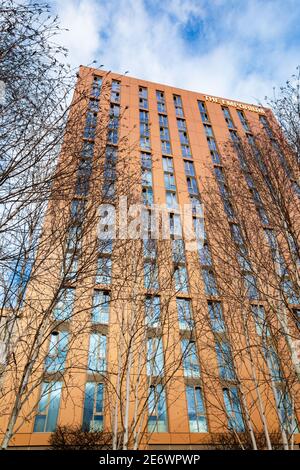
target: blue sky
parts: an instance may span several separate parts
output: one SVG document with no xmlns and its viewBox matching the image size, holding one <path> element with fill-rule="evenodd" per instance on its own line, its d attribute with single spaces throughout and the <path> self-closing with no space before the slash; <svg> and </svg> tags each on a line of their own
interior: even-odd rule
<svg viewBox="0 0 300 470">
<path fill-rule="evenodd" d="M 272 95 L 273 87 L 279 87 L 295 72 L 296 66 L 300 64 L 300 0 L 64 0 L 60 1 L 50 0 L 54 10 L 60 17 L 62 26 L 69 29 L 60 36 L 60 42 L 69 49 L 69 62 L 75 67 L 90 64 L 95 60 L 107 70 L 122 73 L 129 70 L 129 75 L 150 80 L 206 93 L 255 103 L 264 99 L 265 95 Z"/>
</svg>

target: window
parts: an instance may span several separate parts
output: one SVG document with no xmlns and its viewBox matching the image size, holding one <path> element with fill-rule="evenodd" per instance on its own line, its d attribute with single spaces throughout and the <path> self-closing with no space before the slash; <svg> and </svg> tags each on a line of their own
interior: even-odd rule
<svg viewBox="0 0 300 470">
<path fill-rule="evenodd" d="M 177 95 L 173 95 L 173 97 L 175 109 L 176 116 L 181 117 L 185 116 L 184 115 L 182 106 L 182 102 L 181 97 Z"/>
<path fill-rule="evenodd" d="M 173 174 L 169 173 L 164 173 L 164 181 L 165 187 L 167 190 L 171 190 L 176 191 L 176 187 L 175 178 Z"/>
<path fill-rule="evenodd" d="M 53 310 L 53 315 L 56 320 L 69 320 L 72 314 L 75 294 L 75 289 L 69 288 L 65 288 L 67 289 L 61 289 L 63 290 L 59 293 L 59 297 L 57 302 Z"/>
<path fill-rule="evenodd" d="M 256 279 L 253 274 L 247 273 L 242 277 L 244 277 L 244 281 L 246 290 L 247 297 L 252 300 L 257 299 L 259 298 L 259 294 L 256 283 Z"/>
<path fill-rule="evenodd" d="M 184 293 L 188 292 L 188 278 L 187 271 L 185 266 L 175 266 L 174 270 L 175 288 L 178 292 L 182 292 Z"/>
<path fill-rule="evenodd" d="M 184 162 L 185 172 L 186 176 L 195 176 L 195 172 L 193 162 L 185 160 Z"/>
<path fill-rule="evenodd" d="M 240 142 L 239 136 L 238 135 L 236 131 L 230 130 L 230 135 L 231 139 L 234 144 L 239 144 Z M 251 136 L 248 136 L 248 140 L 249 138 Z"/>
<path fill-rule="evenodd" d="M 144 265 L 144 285 L 146 289 L 154 289 L 154 290 L 159 288 L 158 275 L 158 265 L 150 262 L 145 262 Z"/>
<path fill-rule="evenodd" d="M 102 78 L 98 76 L 94 76 L 94 78 L 91 91 L 91 95 L 92 97 L 97 98 L 100 96 L 102 83 Z"/>
<path fill-rule="evenodd" d="M 143 241 L 144 257 L 150 259 L 155 260 L 157 257 L 157 249 L 156 240 L 148 238 L 149 239 L 144 239 Z"/>
<path fill-rule="evenodd" d="M 260 305 L 251 305 L 252 314 L 253 314 L 255 322 L 256 327 L 256 331 L 259 336 L 261 336 L 265 335 L 270 336 L 270 332 L 266 321 L 264 307 Z"/>
<path fill-rule="evenodd" d="M 159 112 L 164 112 L 164 113 L 166 112 L 166 108 L 165 103 L 159 102 L 157 103 L 158 111 Z"/>
<path fill-rule="evenodd" d="M 269 369 L 271 377 L 274 382 L 281 382 L 283 381 L 283 377 L 281 369 L 280 361 L 277 353 L 273 345 L 269 345 L 264 347 L 264 353 Z"/>
<path fill-rule="evenodd" d="M 87 195 L 89 187 L 89 180 L 91 175 L 92 169 L 91 163 L 90 160 L 80 160 L 78 169 L 77 174 L 77 179 L 75 189 L 75 193 L 78 195 L 83 195 L 83 196 Z"/>
<path fill-rule="evenodd" d="M 162 127 L 166 127 L 167 129 L 168 125 L 168 120 L 167 116 L 160 114 L 159 115 L 159 126 Z"/>
<path fill-rule="evenodd" d="M 47 373 L 56 372 L 61 372 L 64 370 L 65 364 L 68 348 L 68 332 L 62 331 L 54 331 L 50 334 L 49 351 L 45 359 L 45 369 Z"/>
<path fill-rule="evenodd" d="M 172 247 L 172 254 L 173 262 L 176 263 L 181 263 L 185 264 L 185 248 L 184 241 L 181 239 L 174 239 L 171 241 Z"/>
<path fill-rule="evenodd" d="M 101 255 L 98 259 L 97 267 L 96 280 L 96 284 L 102 284 L 109 285 L 111 282 L 111 259 L 107 257 L 103 257 Z"/>
<path fill-rule="evenodd" d="M 167 432 L 167 419 L 166 404 L 165 391 L 160 383 L 156 385 L 150 385 L 148 404 L 148 432 Z"/>
<path fill-rule="evenodd" d="M 211 137 L 214 138 L 213 129 L 212 131 L 212 126 L 207 124 L 204 124 L 204 127 L 205 133 L 207 137 Z"/>
<path fill-rule="evenodd" d="M 173 159 L 171 157 L 167 157 L 163 156 L 163 168 L 164 172 L 166 172 L 173 173 L 174 169 L 173 164 Z"/>
<path fill-rule="evenodd" d="M 96 112 L 96 114 L 99 110 L 99 101 L 94 99 L 90 99 L 88 107 L 89 111 Z"/>
<path fill-rule="evenodd" d="M 142 201 L 143 205 L 148 206 L 154 205 L 153 204 L 153 191 L 151 187 L 147 187 L 142 189 Z"/>
<path fill-rule="evenodd" d="M 228 428 L 237 432 L 244 432 L 245 428 L 241 408 L 238 392 L 238 389 L 235 387 L 228 388 L 223 388 L 223 395 L 225 407 L 228 423 Z"/>
<path fill-rule="evenodd" d="M 151 148 L 150 142 L 150 138 L 146 136 L 141 136 L 140 139 L 140 147 L 145 150 L 150 150 Z"/>
<path fill-rule="evenodd" d="M 139 98 L 139 104 L 140 108 L 147 109 L 148 109 L 148 99 L 143 98 Z"/>
<path fill-rule="evenodd" d="M 208 269 L 202 269 L 202 274 L 204 282 L 205 290 L 206 295 L 211 296 L 217 296 L 218 294 L 218 292 L 215 279 L 213 272 Z"/>
<path fill-rule="evenodd" d="M 140 86 L 139 89 L 139 97 L 142 98 L 147 98 L 148 96 L 147 88 L 143 87 Z"/>
<path fill-rule="evenodd" d="M 265 116 L 260 115 L 259 118 L 260 123 L 262 124 L 269 137 L 269 138 L 273 138 L 273 133 L 269 124 L 268 121 Z"/>
<path fill-rule="evenodd" d="M 71 204 L 71 216 L 73 220 L 74 218 L 74 223 L 78 221 L 78 222 L 82 222 L 83 217 L 84 213 L 85 205 L 85 201 L 83 200 L 74 199 Z"/>
<path fill-rule="evenodd" d="M 65 256 L 64 263 L 63 262 L 62 276 L 64 276 L 66 281 L 75 281 L 77 277 L 78 267 L 78 259 L 77 255 L 73 252 L 67 252 Z"/>
<path fill-rule="evenodd" d="M 84 407 L 83 420 L 83 431 L 103 431 L 103 407 L 104 383 L 86 382 L 85 393 Z"/>
<path fill-rule="evenodd" d="M 148 123 L 149 121 L 149 113 L 146 111 L 144 111 L 140 110 L 139 113 L 140 119 L 140 123 Z"/>
<path fill-rule="evenodd" d="M 92 333 L 90 336 L 89 352 L 88 363 L 88 368 L 90 372 L 98 373 L 105 372 L 106 368 L 106 336 L 102 334 L 98 333 Z"/>
<path fill-rule="evenodd" d="M 243 245 L 243 239 L 241 230 L 239 225 L 235 224 L 231 224 L 230 227 L 232 235 L 233 238 L 235 243 L 238 245 Z"/>
<path fill-rule="evenodd" d="M 243 127 L 246 132 L 249 132 L 250 130 L 249 126 L 243 111 L 241 110 L 237 110 L 237 114 L 238 114 L 240 120 Z"/>
<path fill-rule="evenodd" d="M 111 101 L 114 102 L 119 103 L 120 101 L 120 82 L 115 80 L 112 80 L 111 93 Z"/>
<path fill-rule="evenodd" d="M 200 244 L 199 248 L 199 252 L 200 264 L 204 266 L 211 266 L 212 264 L 212 262 L 210 250 L 208 245 L 207 242 L 203 242 L 205 243 Z"/>
<path fill-rule="evenodd" d="M 209 120 L 207 112 L 205 103 L 202 101 L 198 101 L 198 105 L 202 121 L 205 122 L 209 122 Z"/>
<path fill-rule="evenodd" d="M 193 386 L 187 385 L 186 388 L 186 394 L 188 411 L 189 425 L 190 432 L 197 433 L 208 432 L 207 423 L 202 392 L 201 387 L 197 386 Z"/>
<path fill-rule="evenodd" d="M 108 180 L 105 180 L 103 185 L 102 192 L 103 198 L 104 198 L 108 200 L 113 199 L 115 196 L 115 182 L 112 180 L 106 179 Z"/>
<path fill-rule="evenodd" d="M 182 237 L 182 229 L 181 224 L 180 215 L 171 213 L 170 215 L 169 213 L 169 225 L 170 233 L 171 237 L 180 238 Z"/>
<path fill-rule="evenodd" d="M 143 169 L 142 172 L 142 186 L 147 186 L 152 187 L 152 173 L 151 169 Z"/>
<path fill-rule="evenodd" d="M 58 413 L 59 411 L 62 382 L 43 382 L 41 385 L 41 391 L 37 414 L 35 418 L 34 427 L 33 432 L 54 432 L 56 428 Z"/>
<path fill-rule="evenodd" d="M 187 132 L 185 131 L 179 131 L 179 135 L 181 144 L 185 144 L 187 145 L 189 144 L 189 140 L 187 134 Z"/>
<path fill-rule="evenodd" d="M 233 362 L 231 352 L 230 346 L 227 340 L 223 338 L 219 338 L 216 343 L 216 351 L 220 374 L 221 379 L 226 380 L 235 380 L 235 374 Z"/>
<path fill-rule="evenodd" d="M 196 346 L 195 342 L 187 339 L 181 339 L 181 343 L 183 358 L 183 362 L 184 376 L 187 377 L 197 378 L 200 377 L 200 367 L 197 352 Z"/>
<path fill-rule="evenodd" d="M 108 324 L 109 316 L 109 307 L 110 299 L 109 292 L 105 291 L 95 290 L 94 293 L 93 298 L 92 317 L 92 321 L 93 323 Z"/>
<path fill-rule="evenodd" d="M 207 137 L 207 140 L 210 151 L 214 151 L 213 152 L 217 151 L 217 146 L 215 141 L 214 138 L 210 137 Z"/>
<path fill-rule="evenodd" d="M 110 114 L 109 112 L 110 117 L 113 117 L 118 118 L 120 115 L 120 106 L 117 104 L 111 103 L 110 106 Z"/>
<path fill-rule="evenodd" d="M 290 279 L 287 278 L 282 281 L 281 286 L 283 295 L 286 297 L 287 301 L 291 304 L 296 305 L 300 304 L 300 299 L 297 295 L 295 291 L 293 283 Z"/>
<path fill-rule="evenodd" d="M 142 152 L 141 155 L 141 162 L 142 168 L 152 169 L 152 158 L 151 154 Z"/>
<path fill-rule="evenodd" d="M 162 338 L 152 337 L 147 339 L 147 375 L 156 377 L 163 375 L 164 363 L 163 349 Z"/>
<path fill-rule="evenodd" d="M 188 192 L 191 194 L 197 195 L 198 193 L 198 189 L 196 179 L 193 177 L 187 177 L 187 180 Z"/>
<path fill-rule="evenodd" d="M 107 236 L 104 236 L 98 239 L 98 252 L 102 254 L 110 254 L 112 253 L 113 245 L 113 240 L 108 238 L 105 237 Z"/>
<path fill-rule="evenodd" d="M 225 121 L 226 121 L 229 128 L 233 128 L 234 129 L 235 127 L 228 108 L 226 107 L 222 107 L 222 110 L 224 115 Z"/>
<path fill-rule="evenodd" d="M 160 320 L 160 298 L 157 296 L 147 296 L 145 300 L 145 315 L 147 327 L 148 326 L 152 328 L 156 328 L 159 326 Z"/>
<path fill-rule="evenodd" d="M 176 194 L 175 192 L 166 191 L 166 204 L 169 209 L 177 209 L 178 206 Z"/>
<path fill-rule="evenodd" d="M 171 150 L 171 146 L 170 142 L 166 141 L 161 141 L 161 147 L 162 153 L 169 154 L 173 153 L 172 152 Z"/>
<path fill-rule="evenodd" d="M 91 158 L 93 157 L 94 147 L 94 143 L 92 142 L 84 141 L 83 144 L 81 155 L 84 158 Z"/>
<path fill-rule="evenodd" d="M 108 134 L 108 143 L 116 145 L 118 142 L 118 129 L 109 129 Z"/>
<path fill-rule="evenodd" d="M 179 328 L 182 330 L 190 330 L 194 327 L 194 323 L 192 318 L 192 314 L 190 300 L 181 298 L 177 298 L 176 300 L 178 316 L 179 324 Z"/>
<path fill-rule="evenodd" d="M 212 158 L 212 162 L 215 164 L 221 164 L 221 161 L 220 156 L 217 150 L 210 150 L 210 153 Z"/>
<path fill-rule="evenodd" d="M 221 333 L 225 332 L 225 327 L 222 310 L 222 306 L 220 302 L 208 302 L 208 308 L 211 326 L 211 327 L 214 332 Z"/>
<path fill-rule="evenodd" d="M 69 228 L 69 229 L 67 237 L 66 249 L 70 251 L 79 251 L 81 246 L 82 231 L 82 227 L 79 225 L 74 225 Z"/>
<path fill-rule="evenodd" d="M 112 80 L 112 84 L 111 89 L 114 91 L 120 91 L 120 85 L 121 87 L 120 81 L 114 80 Z"/>
<path fill-rule="evenodd" d="M 186 131 L 186 123 L 185 119 L 183 119 L 177 118 L 177 125 L 179 130 L 181 130 Z"/>
<path fill-rule="evenodd" d="M 203 213 L 202 207 L 200 199 L 200 195 L 194 196 L 190 194 L 189 195 L 190 202 L 192 209 L 192 214 L 199 217 L 204 214 Z"/>
<path fill-rule="evenodd" d="M 191 152 L 189 145 L 187 145 L 181 144 L 181 149 L 183 158 L 184 157 L 190 157 L 190 158 L 192 157 Z"/>
<path fill-rule="evenodd" d="M 281 385 L 277 385 L 275 388 L 275 398 L 278 410 L 280 422 L 283 429 L 290 435 L 300 432 L 299 431 L 297 423 L 295 416 L 295 413 L 290 395 L 287 389 Z"/>
<path fill-rule="evenodd" d="M 156 95 L 157 101 L 158 112 L 166 112 L 165 102 L 164 93 L 160 91 L 156 91 Z"/>
</svg>

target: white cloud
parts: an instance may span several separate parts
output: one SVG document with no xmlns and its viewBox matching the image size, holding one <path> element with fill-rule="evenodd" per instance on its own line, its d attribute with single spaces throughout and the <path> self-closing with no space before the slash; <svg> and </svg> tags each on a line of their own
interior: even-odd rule
<svg viewBox="0 0 300 470">
<path fill-rule="evenodd" d="M 267 94 L 271 94 L 273 85 L 279 85 L 293 73 L 297 65 L 298 53 L 296 46 L 288 48 L 285 38 L 293 26 L 300 10 L 294 0 L 279 1 L 243 0 L 239 1 L 221 0 L 124 0 L 65 0 L 54 5 L 65 27 L 69 29 L 61 38 L 62 43 L 70 49 L 69 59 L 73 66 L 81 64 L 89 64 L 94 60 L 104 65 L 104 69 L 122 73 L 129 69 L 130 75 L 193 90 L 251 102 L 261 99 Z M 198 18 L 205 34 L 198 41 L 192 41 L 193 48 L 183 39 L 181 26 L 187 23 L 191 17 Z M 293 14 L 289 13 L 294 6 Z"/>
</svg>

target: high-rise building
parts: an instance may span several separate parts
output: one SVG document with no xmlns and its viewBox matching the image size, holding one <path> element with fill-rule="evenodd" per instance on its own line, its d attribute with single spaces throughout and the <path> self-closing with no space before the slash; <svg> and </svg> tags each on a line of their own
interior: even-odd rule
<svg viewBox="0 0 300 470">
<path fill-rule="evenodd" d="M 261 275 L 256 277 L 233 200 L 242 189 L 230 186 L 231 177 L 224 163 L 231 151 L 239 156 L 239 142 L 246 140 L 254 149 L 256 136 L 265 132 L 265 138 L 271 140 L 274 118 L 269 110 L 262 107 L 81 66 L 67 136 L 58 164 L 61 173 L 54 185 L 44 225 L 44 236 L 55 239 L 52 253 L 42 248 L 37 256 L 49 260 L 48 268 L 35 277 L 27 290 L 28 315 L 41 315 L 41 303 L 51 315 L 41 330 L 45 340 L 40 344 L 32 377 L 20 393 L 29 395 L 18 420 L 19 426 L 10 444 L 20 448 L 46 448 L 51 434 L 59 426 L 78 426 L 87 431 L 97 430 L 112 433 L 111 444 L 114 448 L 191 449 L 236 445 L 246 442 L 253 447 L 253 439 L 268 441 L 268 436 L 284 444 L 293 436 L 295 447 L 300 441 L 298 431 L 299 387 L 291 372 L 297 365 L 289 353 L 295 343 L 297 326 L 293 318 L 287 318 L 291 340 L 287 339 L 277 315 L 278 300 L 274 297 L 273 316 L 269 314 L 270 306 L 262 293 Z M 242 171 L 240 184 L 254 201 L 255 232 L 269 235 L 271 253 L 278 255 L 266 208 L 247 171 L 240 161 Z M 216 256 L 220 217 L 228 224 L 227 228 L 237 252 L 237 267 L 227 286 L 224 280 L 228 260 Z M 216 222 L 214 227 L 211 207 L 206 211 L 205 201 L 211 186 Z M 67 223 L 64 237 L 57 236 L 53 226 Z M 297 294 L 289 303 L 294 312 L 300 312 Z M 101 233 L 96 221 L 99 214 L 105 218 Z M 63 173 L 73 165 L 75 169 L 66 179 Z M 142 206 L 139 222 L 134 223 L 139 214 L 138 201 Z M 130 227 L 140 236 L 130 236 Z M 3 423 L 10 413 L 3 412 Z M 81 118 L 74 119 L 79 108 Z M 188 228 L 194 234 L 189 239 Z M 77 99 L 85 91 L 84 99 Z"/>
</svg>

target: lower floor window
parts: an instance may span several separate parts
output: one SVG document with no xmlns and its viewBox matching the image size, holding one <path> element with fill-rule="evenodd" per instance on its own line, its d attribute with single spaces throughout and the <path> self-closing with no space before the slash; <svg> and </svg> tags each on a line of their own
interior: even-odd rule
<svg viewBox="0 0 300 470">
<path fill-rule="evenodd" d="M 158 384 L 159 385 L 150 385 L 148 404 L 148 413 L 149 411 L 148 420 L 148 432 L 167 432 L 167 417 L 166 404 L 165 391 L 162 385 Z"/>
<path fill-rule="evenodd" d="M 188 385 L 186 388 L 186 393 L 188 409 L 189 427 L 191 432 L 201 433 L 202 432 L 208 432 L 207 423 L 202 392 L 201 387 Z"/>
<path fill-rule="evenodd" d="M 56 427 L 60 403 L 61 391 L 62 386 L 62 382 L 43 382 L 41 386 L 41 391 L 37 414 L 35 418 L 34 427 L 34 432 L 54 432 Z"/>
<path fill-rule="evenodd" d="M 103 403 L 104 387 L 103 383 L 88 382 L 86 383 L 85 394 L 84 408 L 83 421 L 83 431 L 103 431 Z"/>
<path fill-rule="evenodd" d="M 240 432 L 244 432 L 245 428 L 243 418 L 240 402 L 238 391 L 237 387 L 233 387 L 229 388 L 223 388 L 223 395 L 226 413 L 228 421 L 228 428 L 235 431 Z"/>
</svg>

